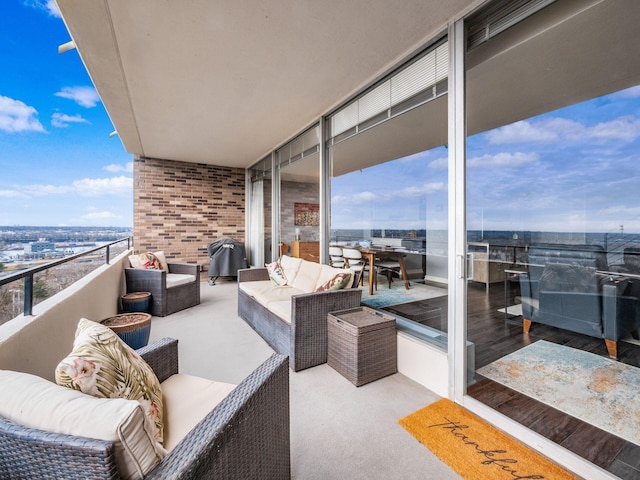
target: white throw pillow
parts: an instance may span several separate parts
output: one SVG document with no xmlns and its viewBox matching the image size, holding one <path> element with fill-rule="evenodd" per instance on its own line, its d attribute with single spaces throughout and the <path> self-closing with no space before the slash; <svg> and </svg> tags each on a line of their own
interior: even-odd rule
<svg viewBox="0 0 640 480">
<path fill-rule="evenodd" d="M 265 264 L 270 278 L 273 284 L 279 286 L 287 285 L 287 279 L 278 261 L 273 262 Z"/>
</svg>

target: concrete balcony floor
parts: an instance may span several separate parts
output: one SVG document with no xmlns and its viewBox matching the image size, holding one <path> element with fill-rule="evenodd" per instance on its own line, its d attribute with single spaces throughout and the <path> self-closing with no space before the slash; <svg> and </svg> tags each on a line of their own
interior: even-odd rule
<svg viewBox="0 0 640 480">
<path fill-rule="evenodd" d="M 291 445 L 292 479 L 435 479 L 440 480 L 461 478 L 398 424 L 399 419 L 437 400 L 439 397 L 401 374 L 396 374 L 357 388 L 330 367 L 325 364 L 298 372 L 290 372 L 291 412 Z M 167 336 L 179 339 L 180 371 L 219 381 L 237 384 L 274 352 L 237 314 L 237 282 L 218 279 L 215 286 L 201 283 L 201 305 L 163 318 L 153 317 L 150 342 Z"/>
</svg>

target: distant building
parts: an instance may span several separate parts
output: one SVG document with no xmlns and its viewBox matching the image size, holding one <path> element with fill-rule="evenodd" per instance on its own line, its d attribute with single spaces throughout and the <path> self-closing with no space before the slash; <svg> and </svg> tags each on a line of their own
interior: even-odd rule
<svg viewBox="0 0 640 480">
<path fill-rule="evenodd" d="M 52 242 L 41 240 L 34 242 L 32 242 L 25 246 L 25 253 L 31 253 L 31 254 L 44 252 L 49 251 L 55 251 L 55 244 Z"/>
</svg>

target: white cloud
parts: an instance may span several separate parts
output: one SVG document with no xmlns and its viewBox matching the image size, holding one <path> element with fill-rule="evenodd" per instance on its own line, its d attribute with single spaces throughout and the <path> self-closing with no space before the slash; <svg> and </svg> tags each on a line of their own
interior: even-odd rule
<svg viewBox="0 0 640 480">
<path fill-rule="evenodd" d="M 512 168 L 539 161 L 539 155 L 534 152 L 527 153 L 519 152 L 512 153 L 508 152 L 502 152 L 494 155 L 486 154 L 478 157 L 474 157 L 467 160 L 467 168 L 480 168 L 508 167 Z"/>
<path fill-rule="evenodd" d="M 27 0 L 23 3 L 28 6 L 34 8 L 40 9 L 46 11 L 49 15 L 57 18 L 61 18 L 60 12 L 54 0 Z"/>
<path fill-rule="evenodd" d="M 39 185 L 39 184 L 23 186 L 20 190 L 27 195 L 32 196 L 61 195 L 76 195 L 90 197 L 104 196 L 108 195 L 117 196 L 123 196 L 131 194 L 133 186 L 133 178 L 122 176 L 117 177 L 92 179 L 88 178 L 77 180 L 68 185 Z"/>
<path fill-rule="evenodd" d="M 61 14 L 54 0 L 46 0 L 45 3 L 45 7 L 49 14 L 54 17 L 61 18 Z"/>
<path fill-rule="evenodd" d="M 547 130 L 544 126 L 535 125 L 528 121 L 519 121 L 514 123 L 491 131 L 487 133 L 487 139 L 490 144 L 505 144 L 531 142 L 551 142 L 557 140 L 557 132 Z"/>
<path fill-rule="evenodd" d="M 631 116 L 625 116 L 612 121 L 600 123 L 588 130 L 591 137 L 601 140 L 618 140 L 628 142 L 633 141 L 640 133 L 640 121 Z"/>
<path fill-rule="evenodd" d="M 88 124 L 91 123 L 80 115 L 74 115 L 72 116 L 64 114 L 58 113 L 57 112 L 52 115 L 51 122 L 52 126 L 60 128 L 68 127 L 70 123 L 86 123 Z"/>
<path fill-rule="evenodd" d="M 607 122 L 603 122 L 591 127 L 585 125 L 579 122 L 563 118 L 550 118 L 532 122 L 526 120 L 517 122 L 491 131 L 486 134 L 487 139 L 490 144 L 540 143 L 549 143 L 561 141 L 582 142 L 591 140 L 599 142 L 613 140 L 627 142 L 632 141 L 640 135 L 640 121 L 632 116 L 624 116 Z"/>
<path fill-rule="evenodd" d="M 133 171 L 133 162 L 129 162 L 123 165 L 119 164 L 111 164 L 104 167 L 104 170 L 115 173 L 122 172 L 132 173 Z"/>
<path fill-rule="evenodd" d="M 448 167 L 448 157 L 443 157 L 438 159 L 434 160 L 428 164 L 429 168 L 435 169 L 438 170 L 446 170 Z"/>
<path fill-rule="evenodd" d="M 114 195 L 121 195 L 131 193 L 133 186 L 133 180 L 131 177 L 119 176 L 118 177 L 95 179 L 84 179 L 76 181 L 72 184 L 75 190 L 78 194 L 85 196 L 99 196 L 107 194 Z"/>
<path fill-rule="evenodd" d="M 29 198 L 28 196 L 21 192 L 17 190 L 0 190 L 0 197 L 9 198 Z"/>
<path fill-rule="evenodd" d="M 336 195 L 332 197 L 332 202 L 335 202 L 336 205 L 345 204 L 357 204 L 368 203 L 373 201 L 380 196 L 368 191 L 363 192 L 359 192 L 354 194 L 346 195 Z"/>
<path fill-rule="evenodd" d="M 87 108 L 95 107 L 100 100 L 100 99 L 96 91 L 93 87 L 65 87 L 54 95 L 56 96 L 72 100 L 84 107 Z"/>
<path fill-rule="evenodd" d="M 118 219 L 123 218 L 121 216 L 109 211 L 100 211 L 98 212 L 93 212 L 82 215 L 79 218 L 79 220 L 88 221 L 98 221 Z"/>
<path fill-rule="evenodd" d="M 474 157 L 467 159 L 467 166 L 470 168 L 484 167 L 482 168 L 505 167 L 518 167 L 530 163 L 538 161 L 539 157 L 537 153 L 531 152 L 530 153 L 516 152 L 512 153 L 508 152 L 503 152 L 493 155 L 487 154 L 478 157 Z M 446 170 L 448 167 L 448 157 L 443 157 L 430 162 L 428 166 L 435 170 Z"/>
<path fill-rule="evenodd" d="M 612 99 L 623 98 L 636 98 L 640 97 L 640 85 L 635 86 L 615 93 L 610 96 Z"/>
<path fill-rule="evenodd" d="M 403 197 L 420 197 L 426 195 L 432 194 L 438 192 L 447 192 L 447 185 L 443 182 L 433 182 L 431 183 L 425 183 L 419 186 L 413 186 L 407 187 L 403 189 L 398 192 L 398 196 Z"/>
<path fill-rule="evenodd" d="M 37 118 L 38 113 L 35 108 L 27 105 L 21 101 L 0 95 L 0 130 L 9 133 L 13 133 L 27 131 L 45 132 L 45 129 Z"/>
</svg>

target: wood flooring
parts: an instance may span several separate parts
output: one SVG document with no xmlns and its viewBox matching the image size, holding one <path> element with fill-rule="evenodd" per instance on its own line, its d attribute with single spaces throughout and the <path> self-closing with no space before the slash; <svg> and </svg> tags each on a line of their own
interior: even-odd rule
<svg viewBox="0 0 640 480">
<path fill-rule="evenodd" d="M 625 480 L 640 480 L 640 446 L 636 445 L 490 380 L 478 376 L 477 381 L 467 389 L 471 396 L 569 450 Z M 527 345 L 541 339 L 579 349 L 603 356 L 608 356 L 604 340 L 591 337 L 544 325 L 533 324 L 530 334 L 524 334 L 522 328 L 522 317 L 512 317 L 505 319 L 504 313 L 497 310 L 505 307 L 505 292 L 503 283 L 493 283 L 487 292 L 484 284 L 470 282 L 468 288 L 468 313 L 467 318 L 468 340 L 475 344 L 475 365 L 477 369 Z M 447 296 L 386 307 L 386 310 L 442 331 L 447 331 Z M 624 342 L 618 342 L 618 361 L 640 368 L 640 346 Z M 519 287 L 517 282 L 509 282 L 507 293 L 507 305 L 518 303 Z"/>
</svg>

